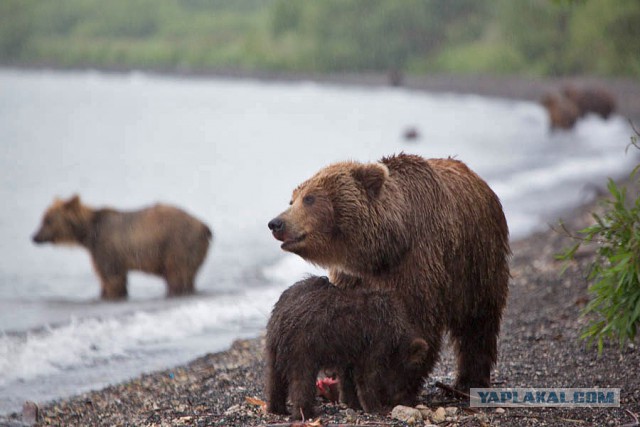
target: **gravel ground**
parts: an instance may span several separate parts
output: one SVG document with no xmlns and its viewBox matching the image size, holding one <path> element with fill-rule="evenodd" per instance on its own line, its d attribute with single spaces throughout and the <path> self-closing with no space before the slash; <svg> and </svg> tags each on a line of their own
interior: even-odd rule
<svg viewBox="0 0 640 427">
<path fill-rule="evenodd" d="M 621 408 L 532 408 L 468 409 L 468 401 L 449 397 L 435 385 L 436 381 L 452 385 L 454 373 L 453 357 L 448 350 L 444 350 L 440 362 L 426 383 L 420 399 L 425 419 L 416 425 L 467 426 L 503 425 L 508 426 L 553 426 L 562 425 L 637 426 L 640 415 L 640 352 L 637 344 L 629 344 L 621 349 L 616 344 L 606 345 L 601 357 L 577 339 L 586 320 L 580 317 L 580 311 L 588 300 L 586 274 L 594 255 L 594 248 L 583 249 L 561 277 L 562 263 L 554 260 L 554 254 L 570 244 L 570 239 L 550 229 L 513 244 L 512 273 L 509 299 L 501 333 L 499 361 L 492 377 L 495 387 L 621 387 Z M 184 366 L 139 377 L 131 381 L 39 407 L 27 406 L 23 414 L 13 414 L 1 421 L 0 425 L 129 426 L 178 426 L 291 425 L 288 418 L 264 413 L 258 401 L 265 399 L 263 388 L 263 336 L 255 339 L 236 341 L 228 351 L 204 356 Z M 438 90 L 438 85 L 450 92 L 467 92 L 504 97 L 502 90 L 507 90 L 510 98 L 535 99 L 528 93 L 534 85 L 536 92 L 557 86 L 557 81 L 531 83 L 523 79 L 509 79 L 501 85 L 501 79 L 476 79 L 476 85 L 442 81 L 406 82 L 415 89 Z M 309 425 L 336 425 L 403 426 L 409 424 L 393 418 L 388 414 L 370 415 L 318 400 L 321 411 L 320 421 Z M 637 120 L 640 116 L 640 85 L 625 82 L 616 91 L 626 92 L 622 113 Z M 589 223 L 593 202 L 563 216 L 570 229 L 578 229 Z"/>
</svg>

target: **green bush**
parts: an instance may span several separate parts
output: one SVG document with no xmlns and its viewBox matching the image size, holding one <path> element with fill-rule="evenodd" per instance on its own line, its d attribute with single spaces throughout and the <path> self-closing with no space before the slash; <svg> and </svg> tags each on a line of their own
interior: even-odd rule
<svg viewBox="0 0 640 427">
<path fill-rule="evenodd" d="M 636 197 L 633 201 L 628 200 L 626 187 L 617 185 L 611 178 L 607 186 L 612 198 L 602 202 L 605 210 L 602 214 L 592 213 L 596 223 L 579 231 L 577 236 L 572 236 L 579 241 L 557 257 L 563 260 L 572 260 L 577 250 L 583 243 L 592 242 L 597 245 L 596 258 L 591 266 L 588 279 L 593 281 L 589 289 L 592 298 L 583 311 L 583 315 L 594 315 L 580 337 L 590 346 L 597 342 L 598 354 L 602 352 L 604 339 L 613 340 L 617 339 L 621 348 L 627 342 L 635 339 L 640 323 L 640 198 Z M 632 140 L 632 145 L 639 149 L 637 135 Z M 632 173 L 632 179 L 638 179 L 636 174 L 640 165 Z"/>
</svg>

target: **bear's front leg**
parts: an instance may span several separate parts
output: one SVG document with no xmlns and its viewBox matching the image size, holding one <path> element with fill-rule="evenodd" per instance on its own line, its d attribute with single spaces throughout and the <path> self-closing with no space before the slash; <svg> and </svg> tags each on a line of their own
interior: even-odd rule
<svg viewBox="0 0 640 427">
<path fill-rule="evenodd" d="M 126 299 L 128 294 L 127 291 L 127 280 L 126 275 L 118 275 L 101 278 L 101 298 L 107 300 L 111 300 Z"/>
<path fill-rule="evenodd" d="M 268 365 L 266 391 L 268 402 L 267 411 L 276 414 L 287 415 L 288 411 L 286 405 L 286 400 L 287 398 L 289 385 L 285 375 L 277 369 L 272 361 L 276 357 L 269 357 Z"/>
<path fill-rule="evenodd" d="M 97 253 L 92 253 L 92 259 L 94 268 L 100 279 L 101 285 L 101 295 L 102 299 L 111 300 L 125 299 L 128 295 L 127 290 L 127 272 L 126 268 L 120 260 L 116 259 L 112 259 L 114 255 L 109 255 L 104 251 Z"/>
</svg>

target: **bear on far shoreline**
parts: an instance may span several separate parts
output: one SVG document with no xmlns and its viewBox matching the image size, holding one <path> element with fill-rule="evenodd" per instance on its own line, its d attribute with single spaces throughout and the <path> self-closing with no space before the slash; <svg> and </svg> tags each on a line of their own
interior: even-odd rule
<svg viewBox="0 0 640 427">
<path fill-rule="evenodd" d="M 552 131 L 558 129 L 569 130 L 574 127 L 580 116 L 580 111 L 578 107 L 573 101 L 558 93 L 547 93 L 541 98 L 541 103 L 547 111 L 549 122 L 549 126 Z"/>
<path fill-rule="evenodd" d="M 409 317 L 416 325 L 421 336 L 428 344 L 428 366 L 433 366 L 438 357 L 444 332 L 449 332 L 457 354 L 457 376 L 454 388 L 467 392 L 470 387 L 489 387 L 492 369 L 497 359 L 497 342 L 502 314 L 508 294 L 509 269 L 508 260 L 510 253 L 507 223 L 499 199 L 486 183 L 463 163 L 453 159 L 426 159 L 415 155 L 401 154 L 383 158 L 379 163 L 340 162 L 325 167 L 295 189 L 288 209 L 267 224 L 276 239 L 282 241 L 281 248 L 329 270 L 329 278 L 337 287 L 385 290 L 400 298 Z"/>
<path fill-rule="evenodd" d="M 410 405 L 414 404 L 425 377 L 432 368 L 426 343 L 414 328 L 400 301 L 388 292 L 336 288 L 324 277 L 310 277 L 295 284 L 285 291 L 275 305 L 267 326 L 266 345 L 267 371 L 266 391 L 269 413 L 287 414 L 286 400 L 289 396 L 293 407 L 293 418 L 309 418 L 315 414 L 316 378 L 322 368 L 335 369 L 338 374 L 341 400 L 352 408 L 375 412 L 399 404 Z"/>
<path fill-rule="evenodd" d="M 167 294 L 171 296 L 193 293 L 196 274 L 206 256 L 213 233 L 206 225 L 178 208 L 160 204 L 139 211 L 121 212 L 108 208 L 94 210 L 82 204 L 78 195 L 65 201 L 56 199 L 46 211 L 40 228 L 32 238 L 36 244 L 50 242 L 55 244 L 62 243 L 79 244 L 90 252 L 95 270 L 101 280 L 101 295 L 103 299 L 121 299 L 127 297 L 127 272 L 133 269 L 164 277 L 167 284 Z"/>
</svg>

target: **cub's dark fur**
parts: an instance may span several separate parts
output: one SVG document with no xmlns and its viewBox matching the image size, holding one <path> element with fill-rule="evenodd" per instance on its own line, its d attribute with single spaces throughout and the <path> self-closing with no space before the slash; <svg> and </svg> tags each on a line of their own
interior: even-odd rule
<svg viewBox="0 0 640 427">
<path fill-rule="evenodd" d="M 423 378 L 430 369 L 427 344 L 415 330 L 399 301 L 388 292 L 357 289 L 344 289 L 335 287 L 325 277 L 310 277 L 295 284 L 284 292 L 275 306 L 268 324 L 266 340 L 268 411 L 285 415 L 287 396 L 291 400 L 293 417 L 313 417 L 316 392 L 315 382 L 319 371 L 324 368 L 334 369 L 339 375 L 341 400 L 350 406 L 372 412 L 397 404 L 413 404 L 421 387 Z"/>
</svg>

